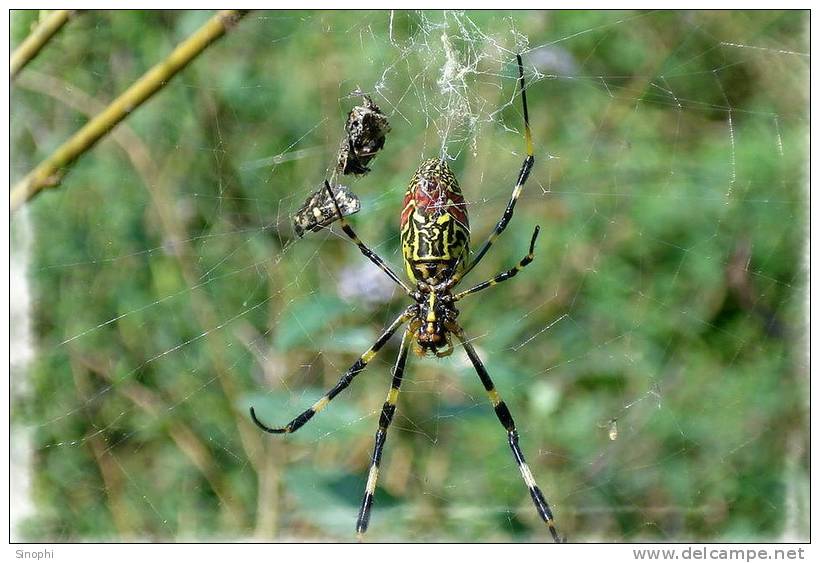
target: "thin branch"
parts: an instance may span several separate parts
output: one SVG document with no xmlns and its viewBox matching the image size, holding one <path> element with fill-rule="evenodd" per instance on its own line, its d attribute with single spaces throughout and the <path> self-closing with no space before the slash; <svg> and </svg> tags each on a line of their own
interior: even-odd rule
<svg viewBox="0 0 820 563">
<path fill-rule="evenodd" d="M 48 41 L 57 33 L 73 14 L 74 10 L 55 10 L 46 16 L 18 47 L 12 54 L 10 58 L 10 75 L 13 80 L 20 70 L 34 58 Z"/>
<path fill-rule="evenodd" d="M 213 17 L 191 36 L 176 47 L 166 59 L 153 67 L 106 108 L 32 171 L 12 189 L 10 197 L 10 207 L 13 212 L 44 189 L 57 187 L 71 164 L 86 152 L 98 141 L 121 121 L 159 90 L 172 78 L 211 44 L 223 35 L 247 13 L 245 11 L 223 10 Z"/>
<path fill-rule="evenodd" d="M 29 70 L 17 80 L 16 86 L 51 97 L 90 119 L 105 109 L 105 104 L 83 91 L 75 85 L 52 76 Z M 148 191 L 157 183 L 156 165 L 150 156 L 150 152 L 145 144 L 127 123 L 123 123 L 111 132 L 110 137 L 125 153 L 140 176 Z"/>
<path fill-rule="evenodd" d="M 127 123 L 123 123 L 109 135 L 124 151 L 142 180 L 151 198 L 166 240 L 172 241 L 182 276 L 190 287 L 196 316 L 203 330 L 208 332 L 208 339 L 212 339 L 210 328 L 218 324 L 213 307 L 204 291 L 197 287 L 200 274 L 188 257 L 193 254 L 189 246 L 190 235 L 185 231 L 184 222 L 173 214 L 174 205 L 165 187 L 166 183 L 158 165 L 151 157 L 149 149 Z M 98 113 L 104 107 L 102 103 L 73 85 L 56 78 L 32 71 L 19 79 L 19 86 L 47 95 L 88 116 Z M 236 405 L 238 393 L 232 383 L 235 379 L 221 354 L 221 343 L 206 347 L 211 355 L 211 364 L 218 377 L 230 405 Z M 248 420 L 243 411 L 241 415 L 232 407 L 242 442 L 254 467 L 257 462 L 252 453 L 260 451 L 260 435 Z"/>
</svg>

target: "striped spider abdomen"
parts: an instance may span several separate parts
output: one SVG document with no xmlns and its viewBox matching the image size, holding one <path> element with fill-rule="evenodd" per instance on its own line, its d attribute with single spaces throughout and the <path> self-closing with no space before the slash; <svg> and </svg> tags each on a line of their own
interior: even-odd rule
<svg viewBox="0 0 820 563">
<path fill-rule="evenodd" d="M 401 216 L 401 236 L 403 256 L 407 273 L 414 284 L 423 283 L 435 285 L 446 280 L 463 267 L 469 252 L 470 231 L 466 204 L 458 182 L 445 160 L 434 158 L 423 162 L 412 178 L 405 193 L 404 204 Z"/>
</svg>

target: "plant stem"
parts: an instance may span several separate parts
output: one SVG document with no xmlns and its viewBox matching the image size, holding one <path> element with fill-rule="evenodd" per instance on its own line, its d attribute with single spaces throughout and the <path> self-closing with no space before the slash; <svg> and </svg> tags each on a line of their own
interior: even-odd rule
<svg viewBox="0 0 820 563">
<path fill-rule="evenodd" d="M 159 90 L 173 77 L 212 43 L 223 35 L 247 13 L 245 11 L 223 10 L 214 16 L 184 42 L 180 43 L 168 57 L 153 67 L 116 99 L 102 112 L 90 121 L 11 189 L 10 206 L 12 212 L 44 189 L 57 187 L 68 170 L 69 166 L 87 151 L 121 121 Z"/>
<path fill-rule="evenodd" d="M 11 55 L 10 60 L 10 75 L 13 80 L 18 72 L 35 57 L 46 43 L 57 33 L 73 14 L 73 10 L 55 10 L 47 15 L 26 38 Z"/>
</svg>

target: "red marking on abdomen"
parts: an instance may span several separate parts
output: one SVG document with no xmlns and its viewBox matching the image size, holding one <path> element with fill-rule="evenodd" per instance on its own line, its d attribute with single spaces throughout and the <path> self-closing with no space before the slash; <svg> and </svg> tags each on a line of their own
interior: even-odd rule
<svg viewBox="0 0 820 563">
<path fill-rule="evenodd" d="M 428 219 L 434 219 L 448 212 L 457 221 L 462 224 L 465 228 L 469 228 L 469 224 L 465 200 L 458 187 L 454 190 L 442 187 L 436 179 L 423 178 L 405 194 L 401 219 L 401 224 L 403 228 L 415 208 Z"/>
</svg>

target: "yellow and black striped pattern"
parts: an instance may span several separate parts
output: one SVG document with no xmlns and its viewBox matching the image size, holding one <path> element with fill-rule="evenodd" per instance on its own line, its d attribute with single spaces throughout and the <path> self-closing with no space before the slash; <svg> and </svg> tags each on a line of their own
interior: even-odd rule
<svg viewBox="0 0 820 563">
<path fill-rule="evenodd" d="M 478 284 L 453 296 L 453 301 L 457 301 L 468 295 L 472 294 L 507 280 L 515 276 L 534 260 L 534 249 L 537 238 L 540 231 L 540 227 L 536 225 L 531 240 L 528 254 L 523 258 L 519 262 L 516 266 L 495 276 L 491 279 Z"/>
<path fill-rule="evenodd" d="M 356 532 L 360 540 L 368 527 L 372 505 L 379 473 L 380 462 L 388 429 L 392 421 L 395 411 L 407 358 L 409 345 L 412 338 L 413 327 L 411 325 L 404 333 L 399 354 L 393 372 L 393 378 L 389 392 L 383 405 L 379 421 L 379 427 L 376 433 L 373 453 L 364 495 L 357 520 Z"/>
<path fill-rule="evenodd" d="M 400 326 L 409 320 L 413 315 L 408 311 L 396 318 L 369 349 L 359 357 L 341 377 L 335 386 L 328 391 L 309 408 L 296 417 L 283 427 L 270 427 L 261 422 L 258 418 L 253 407 L 249 408 L 251 416 L 257 426 L 269 433 L 278 434 L 295 432 L 311 419 L 314 415 L 321 411 L 342 391 L 347 388 L 356 376 L 367 367 L 369 363 Z"/>
<path fill-rule="evenodd" d="M 448 213 L 443 214 L 436 219 L 431 221 L 415 211 L 410 217 L 402 233 L 402 245 L 407 275 L 413 282 L 424 281 L 431 284 L 439 283 L 463 266 L 463 258 L 468 255 L 469 231 Z"/>
<path fill-rule="evenodd" d="M 555 542 L 565 541 L 559 535 L 555 526 L 552 512 L 541 490 L 538 486 L 519 446 L 519 436 L 509 409 L 495 388 L 494 384 L 482 362 L 472 345 L 466 337 L 463 330 L 459 329 L 456 333 L 476 371 L 487 393 L 498 419 L 507 431 L 509 444 L 523 479 L 538 513 L 547 526 Z"/>
<path fill-rule="evenodd" d="M 439 283 L 460 269 L 469 253 L 470 235 L 465 204 L 457 179 L 443 159 L 434 158 L 423 162 L 410 181 L 405 197 L 405 206 L 402 212 L 401 231 L 402 248 L 406 272 L 413 283 L 424 282 L 434 284 Z"/>
<path fill-rule="evenodd" d="M 507 226 L 512 218 L 516 204 L 522 194 L 524 185 L 528 178 L 534 164 L 534 151 L 531 132 L 529 123 L 523 67 L 521 56 L 517 54 L 517 59 L 519 74 L 519 84 L 522 100 L 524 119 L 526 156 L 519 172 L 518 178 L 507 206 L 495 228 L 467 266 L 455 274 L 454 285 L 470 272 L 481 260 Z"/>
<path fill-rule="evenodd" d="M 411 290 L 385 262 L 373 251 L 365 244 L 360 239 L 352 227 L 347 221 L 339 206 L 330 186 L 329 182 L 325 181 L 325 187 L 334 206 L 344 233 L 357 245 L 361 252 L 366 257 L 384 272 L 396 283 L 403 288 L 408 295 L 411 294 Z"/>
</svg>

